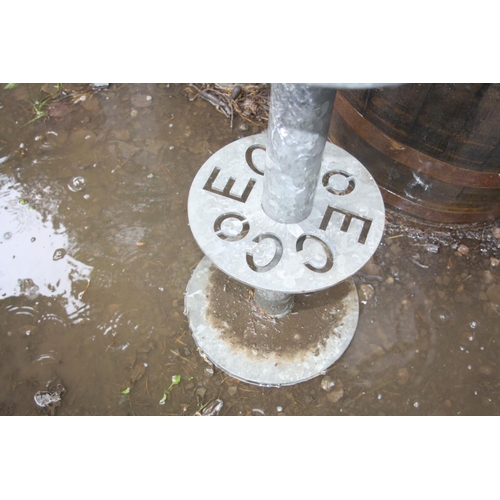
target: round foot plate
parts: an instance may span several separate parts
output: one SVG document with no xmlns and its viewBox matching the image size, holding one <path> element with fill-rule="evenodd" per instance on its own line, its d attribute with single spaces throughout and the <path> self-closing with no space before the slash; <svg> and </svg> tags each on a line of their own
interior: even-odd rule
<svg viewBox="0 0 500 500">
<path fill-rule="evenodd" d="M 359 300 L 353 280 L 349 279 L 328 290 L 308 295 L 296 295 L 293 310 L 283 318 L 271 318 L 258 309 L 251 298 L 251 289 L 225 275 L 205 256 L 194 271 L 186 289 L 185 306 L 194 340 L 201 352 L 216 366 L 236 379 L 261 386 L 277 387 L 299 383 L 324 373 L 346 350 L 354 335 L 359 315 Z"/>
</svg>

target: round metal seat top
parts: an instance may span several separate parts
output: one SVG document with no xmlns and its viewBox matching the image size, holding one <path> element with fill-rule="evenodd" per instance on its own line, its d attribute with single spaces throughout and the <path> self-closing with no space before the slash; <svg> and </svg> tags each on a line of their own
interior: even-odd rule
<svg viewBox="0 0 500 500">
<path fill-rule="evenodd" d="M 303 222 L 290 224 L 279 223 L 268 217 L 261 206 L 267 134 L 258 134 L 238 140 L 221 149 L 208 159 L 198 172 L 191 186 L 188 203 L 188 214 L 191 230 L 200 248 L 219 269 L 235 279 L 252 287 L 284 293 L 308 293 L 328 288 L 353 275 L 367 262 L 376 250 L 382 237 L 385 220 L 385 211 L 381 194 L 373 178 L 360 162 L 347 152 L 330 143 L 325 146 L 312 212 Z"/>
</svg>

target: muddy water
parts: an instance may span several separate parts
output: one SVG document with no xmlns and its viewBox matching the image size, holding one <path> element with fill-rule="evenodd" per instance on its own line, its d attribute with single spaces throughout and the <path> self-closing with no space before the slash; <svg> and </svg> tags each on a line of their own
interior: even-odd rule
<svg viewBox="0 0 500 500">
<path fill-rule="evenodd" d="M 348 350 L 326 375 L 292 387 L 262 389 L 233 379 L 205 362 L 196 351 L 183 310 L 183 295 L 192 271 L 203 256 L 189 230 L 186 206 L 190 185 L 199 167 L 217 150 L 241 136 L 262 131 L 235 118 L 234 125 L 206 101 L 188 101 L 183 85 L 115 85 L 90 95 L 88 86 L 67 86 L 74 98 L 51 108 L 49 116 L 27 124 L 33 117 L 30 102 L 40 96 L 40 85 L 22 85 L 12 90 L 0 90 L 0 415 L 193 415 L 216 398 L 223 402 L 219 415 L 498 415 L 500 411 L 500 324 L 500 242 L 496 225 L 470 229 L 422 228 L 390 214 L 383 241 L 372 260 L 355 278 L 362 301 L 358 329 Z M 37 406 L 35 395 L 54 398 L 49 406 Z M 171 384 L 174 376 L 180 376 L 179 384 Z"/>
</svg>

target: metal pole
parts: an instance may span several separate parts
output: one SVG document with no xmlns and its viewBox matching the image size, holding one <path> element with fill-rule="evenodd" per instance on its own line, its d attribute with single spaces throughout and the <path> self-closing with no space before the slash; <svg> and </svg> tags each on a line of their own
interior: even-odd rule
<svg viewBox="0 0 500 500">
<path fill-rule="evenodd" d="M 262 206 L 266 214 L 274 220 L 281 223 L 298 223 L 307 218 L 312 210 L 323 153 L 326 142 L 336 90 L 331 88 L 322 88 L 301 84 L 272 84 L 271 91 L 268 137 L 264 175 Z M 271 316 L 283 316 L 291 310 L 295 295 L 255 289 L 254 299 L 258 306 Z"/>
<path fill-rule="evenodd" d="M 290 294 L 278 292 L 269 291 L 255 288 L 253 297 L 255 302 L 260 309 L 268 314 L 269 316 L 280 317 L 285 315 L 292 309 L 294 301 L 294 294 Z"/>
<path fill-rule="evenodd" d="M 274 220 L 281 223 L 298 223 L 307 218 L 312 211 L 315 193 L 335 97 L 336 89 L 316 87 L 303 84 L 273 84 L 271 90 L 268 135 L 262 206 L 266 214 Z"/>
</svg>

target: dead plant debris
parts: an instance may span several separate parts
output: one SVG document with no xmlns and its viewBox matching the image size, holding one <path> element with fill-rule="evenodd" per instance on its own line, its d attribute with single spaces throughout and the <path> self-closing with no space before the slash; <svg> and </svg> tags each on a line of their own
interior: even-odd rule
<svg viewBox="0 0 500 500">
<path fill-rule="evenodd" d="M 230 127 L 232 128 L 235 114 L 253 125 L 264 127 L 268 124 L 269 111 L 270 84 L 212 84 L 205 83 L 201 84 L 191 84 L 185 89 L 190 94 L 195 95 L 189 99 L 193 101 L 200 97 L 213 105 L 220 112 L 230 119 Z"/>
</svg>

